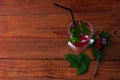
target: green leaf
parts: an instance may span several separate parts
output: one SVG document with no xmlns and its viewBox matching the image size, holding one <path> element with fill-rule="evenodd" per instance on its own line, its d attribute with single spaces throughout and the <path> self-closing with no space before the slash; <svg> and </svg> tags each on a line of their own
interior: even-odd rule
<svg viewBox="0 0 120 80">
<path fill-rule="evenodd" d="M 71 36 L 70 39 L 71 39 L 73 44 L 74 44 L 74 43 L 79 41 L 79 39 L 80 38 Z"/>
<path fill-rule="evenodd" d="M 81 63 L 83 59 L 84 55 L 82 53 L 78 53 L 78 57 L 77 55 L 78 59 L 78 62 Z"/>
<path fill-rule="evenodd" d="M 82 64 L 89 64 L 90 62 L 90 60 L 87 54 L 84 54 L 84 58 L 82 62 Z"/>
<path fill-rule="evenodd" d="M 75 27 L 71 27 L 70 30 L 70 32 L 72 35 L 75 31 Z"/>
<path fill-rule="evenodd" d="M 78 25 L 76 26 L 79 31 L 81 31 L 81 29 L 82 29 L 80 24 L 76 24 Z"/>
<path fill-rule="evenodd" d="M 88 68 L 88 65 L 86 64 L 84 64 L 80 66 L 77 68 L 77 75 L 79 75 L 87 72 Z"/>
<path fill-rule="evenodd" d="M 78 42 L 80 39 L 79 40 L 80 36 L 80 32 L 76 27 L 72 27 L 70 30 L 70 36 L 71 34 L 70 39 L 70 41 L 71 39 L 73 44 L 75 43 L 73 42 Z"/>
<path fill-rule="evenodd" d="M 69 65 L 71 66 L 69 67 L 76 68 L 78 67 L 78 64 L 74 63 L 76 64 L 73 63 Z"/>
<path fill-rule="evenodd" d="M 88 29 L 86 22 L 82 22 L 84 23 L 81 23 L 81 31 L 84 35 L 85 34 L 89 35 L 91 31 Z"/>
<path fill-rule="evenodd" d="M 80 34 L 80 33 L 79 29 L 76 28 L 78 27 L 72 27 L 70 30 L 70 34 L 74 34 L 72 35 L 79 36 Z"/>
<path fill-rule="evenodd" d="M 78 27 L 75 27 L 75 28 L 75 36 L 78 37 L 80 36 L 80 30 L 76 28 Z"/>
<path fill-rule="evenodd" d="M 78 53 L 77 57 L 75 54 L 69 53 L 71 54 L 65 55 L 66 60 L 69 62 L 71 67 L 73 68 L 77 68 L 77 72 L 78 76 L 79 74 L 83 74 L 87 72 L 90 61 L 89 56 L 88 58 L 87 54 L 82 53 Z"/>
<path fill-rule="evenodd" d="M 93 48 L 92 51 L 93 55 L 95 58 L 96 60 L 99 55 L 100 57 L 100 59 L 102 59 L 104 55 L 104 50 L 102 49 L 103 50 L 98 50 L 95 48 Z"/>
<path fill-rule="evenodd" d="M 109 38 L 110 35 L 106 32 L 102 31 L 101 32 L 101 36 L 105 38 Z"/>
<path fill-rule="evenodd" d="M 78 53 L 78 56 L 79 64 L 77 68 L 77 72 L 78 76 L 79 74 L 83 74 L 87 72 L 90 61 L 90 60 L 87 54 L 83 53 Z"/>
<path fill-rule="evenodd" d="M 67 55 L 65 55 L 66 60 L 73 66 L 73 64 L 76 65 L 78 64 L 78 60 L 77 56 L 71 53 Z"/>
</svg>

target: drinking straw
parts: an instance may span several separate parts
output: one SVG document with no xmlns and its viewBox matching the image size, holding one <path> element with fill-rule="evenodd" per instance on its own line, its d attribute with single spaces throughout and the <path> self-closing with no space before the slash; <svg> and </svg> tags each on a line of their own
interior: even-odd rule
<svg viewBox="0 0 120 80">
<path fill-rule="evenodd" d="M 58 4 L 54 3 L 55 6 L 62 8 L 69 11 L 71 15 L 72 19 L 74 25 L 76 26 L 75 19 L 73 13 L 73 11 L 71 9 Z"/>
</svg>

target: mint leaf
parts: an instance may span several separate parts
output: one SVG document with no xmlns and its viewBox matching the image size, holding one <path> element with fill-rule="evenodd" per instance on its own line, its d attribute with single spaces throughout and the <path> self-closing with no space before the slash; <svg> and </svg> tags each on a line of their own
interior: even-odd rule
<svg viewBox="0 0 120 80">
<path fill-rule="evenodd" d="M 66 60 L 73 66 L 73 64 L 76 65 L 78 64 L 78 60 L 77 56 L 71 53 L 72 54 L 65 55 Z"/>
<path fill-rule="evenodd" d="M 72 34 L 77 37 L 80 36 L 80 31 L 76 28 L 78 27 L 71 27 L 70 32 L 70 34 Z"/>
<path fill-rule="evenodd" d="M 70 39 L 71 40 L 72 40 L 73 45 L 74 43 L 79 41 L 80 39 L 79 40 L 80 36 L 80 31 L 75 27 L 71 27 L 70 32 L 70 36 L 71 34 Z"/>
<path fill-rule="evenodd" d="M 70 67 L 75 68 L 77 68 L 77 72 L 78 76 L 79 74 L 83 74 L 87 72 L 90 61 L 89 56 L 88 58 L 87 54 L 82 53 L 78 53 L 77 57 L 75 54 L 69 53 L 71 54 L 65 55 L 66 60 L 70 63 Z"/>
<path fill-rule="evenodd" d="M 109 38 L 110 35 L 106 32 L 103 31 L 102 30 L 100 35 L 105 38 Z"/>
<path fill-rule="evenodd" d="M 79 41 L 79 37 L 77 37 L 73 35 L 73 36 L 70 37 L 70 40 L 71 38 L 73 45 L 74 43 Z"/>
<path fill-rule="evenodd" d="M 83 59 L 84 55 L 82 53 L 78 53 L 78 57 L 77 55 L 78 59 L 78 62 L 81 63 Z"/>
<path fill-rule="evenodd" d="M 71 27 L 70 30 L 70 34 L 73 34 L 75 31 L 75 27 Z"/>
<path fill-rule="evenodd" d="M 82 22 L 84 23 L 81 23 L 81 31 L 84 35 L 85 34 L 89 35 L 90 33 L 90 31 L 87 26 L 86 22 Z"/>
<path fill-rule="evenodd" d="M 89 64 L 90 62 L 90 60 L 87 54 L 84 54 L 84 60 L 81 62 L 84 64 Z"/>
<path fill-rule="evenodd" d="M 79 53 L 80 58 L 79 56 L 79 58 L 83 60 L 80 60 L 80 64 L 77 68 L 77 74 L 80 75 L 78 74 L 83 74 L 87 72 L 90 61 L 89 56 L 88 58 L 87 54 L 80 53 L 82 54 Z"/>
<path fill-rule="evenodd" d="M 79 24 L 76 26 L 79 31 L 81 31 L 82 28 L 80 24 Z"/>
<path fill-rule="evenodd" d="M 69 65 L 71 66 L 69 67 L 76 68 L 78 67 L 78 64 L 74 63 L 76 64 L 73 63 Z"/>
<path fill-rule="evenodd" d="M 87 64 L 83 64 L 77 68 L 77 75 L 79 75 L 85 73 L 86 73 L 87 69 L 88 69 L 88 65 Z"/>
</svg>

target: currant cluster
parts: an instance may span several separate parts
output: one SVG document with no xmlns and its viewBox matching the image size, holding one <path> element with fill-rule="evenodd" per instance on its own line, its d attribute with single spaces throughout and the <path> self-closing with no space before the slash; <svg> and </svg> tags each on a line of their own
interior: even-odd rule
<svg viewBox="0 0 120 80">
<path fill-rule="evenodd" d="M 95 47 L 98 51 L 99 50 L 103 49 L 105 45 L 106 45 L 108 41 L 106 37 L 105 39 L 105 37 L 101 35 L 100 31 L 98 31 L 94 34 L 96 35 L 95 43 Z"/>
</svg>

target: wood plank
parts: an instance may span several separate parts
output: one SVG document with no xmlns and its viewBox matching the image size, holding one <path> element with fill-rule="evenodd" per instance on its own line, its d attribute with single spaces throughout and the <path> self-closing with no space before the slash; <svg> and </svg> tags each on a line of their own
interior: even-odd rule
<svg viewBox="0 0 120 80">
<path fill-rule="evenodd" d="M 63 39 L 67 38 L 67 34 L 68 30 L 67 31 L 70 21 L 71 23 L 71 19 L 69 15 L 67 14 L 50 14 L 48 15 L 37 15 L 29 16 L 31 15 L 25 16 L 27 15 L 21 16 L 1 16 L 0 23 L 0 37 L 23 37 L 44 38 L 52 38 Z M 75 14 L 76 18 L 86 20 L 90 22 L 93 26 L 95 31 L 98 30 L 102 29 L 110 33 L 111 33 L 112 37 L 118 38 L 117 40 L 119 39 L 120 35 L 119 36 L 120 27 L 120 23 L 119 25 L 120 16 L 118 19 L 118 16 L 112 17 L 110 16 L 114 14 L 107 14 L 107 15 L 104 13 L 85 14 L 81 14 L 77 13 Z M 94 18 L 93 16 L 94 14 Z"/>
<path fill-rule="evenodd" d="M 72 0 L 0 0 L 0 80 L 120 80 L 120 56 L 119 52 L 120 48 L 120 13 L 120 0 L 91 0 L 76 0 L 78 1 Z M 89 70 L 87 74 L 78 76 L 75 74 L 76 70 L 72 68 L 69 67 L 69 63 L 65 60 L 64 55 L 68 54 L 68 53 L 72 52 L 68 47 L 66 41 L 68 35 L 67 32 L 68 28 L 68 24 L 71 22 L 71 18 L 69 12 L 66 11 L 57 7 L 53 6 L 53 3 L 56 3 L 61 4 L 72 9 L 74 13 L 76 19 L 81 19 L 89 21 L 93 26 L 95 31 L 98 30 L 102 29 L 110 33 L 111 34 L 110 43 L 111 41 L 111 46 L 105 50 L 105 56 L 102 62 L 98 73 L 96 78 L 92 78 L 93 71 L 95 64 L 95 60 L 93 57 L 91 53 L 91 48 L 86 51 L 92 61 L 91 62 Z"/>
<path fill-rule="evenodd" d="M 37 39 L 29 38 L 0 38 L 0 58 L 12 58 L 17 59 L 15 58 L 20 59 L 64 59 L 64 55 L 68 54 L 68 53 L 72 52 L 68 47 L 65 39 L 43 39 L 35 38 Z M 120 49 L 119 44 L 120 44 L 119 42 L 115 43 L 113 43 L 115 42 L 111 43 L 111 47 L 107 48 L 105 54 L 106 54 L 105 57 L 106 60 L 120 60 L 120 56 L 119 51 Z M 92 59 L 94 59 L 91 53 L 90 49 L 89 49 L 86 51 L 87 53 L 91 58 Z"/>
<path fill-rule="evenodd" d="M 14 0 L 1 0 L 0 3 L 0 15 L 24 15 L 26 14 L 27 16 L 29 12 L 29 15 L 38 14 L 42 14 L 55 13 L 53 12 L 59 13 L 63 12 L 64 13 L 65 11 L 61 9 L 59 9 L 54 6 L 53 7 L 53 3 L 58 3 L 63 5 L 69 7 L 75 11 L 73 12 L 103 12 L 101 11 L 106 12 L 118 11 L 120 7 L 119 2 L 120 4 L 120 1 L 118 0 L 108 0 L 110 1 L 104 0 L 100 0 L 102 1 L 96 0 L 91 0 L 93 1 L 87 0 L 76 0 L 78 1 L 72 0 L 67 1 L 61 0 L 29 0 L 31 1 L 27 0 L 16 0 L 18 1 Z M 75 6 L 75 5 L 79 5 L 80 6 Z"/>
<path fill-rule="evenodd" d="M 7 80 L 12 79 L 23 79 L 23 80 L 28 78 L 29 80 L 34 80 L 35 77 L 35 80 L 39 80 L 37 79 L 44 80 L 42 79 L 49 80 L 60 80 L 58 79 L 63 80 L 74 80 L 72 79 L 76 80 L 80 79 L 85 80 L 91 80 L 91 79 L 93 80 L 92 77 L 94 67 L 95 63 L 94 61 L 91 62 L 90 67 L 87 73 L 87 74 L 82 75 L 78 76 L 77 76 L 75 72 L 76 72 L 76 70 L 72 68 L 69 67 L 69 63 L 67 61 L 63 60 L 0 60 L 0 78 Z M 119 70 L 120 72 L 120 61 L 103 61 L 101 64 L 101 66 L 97 76 L 95 79 L 96 80 L 109 80 L 113 79 L 114 80 L 118 80 L 120 77 Z M 30 78 L 31 76 L 31 79 Z"/>
</svg>

